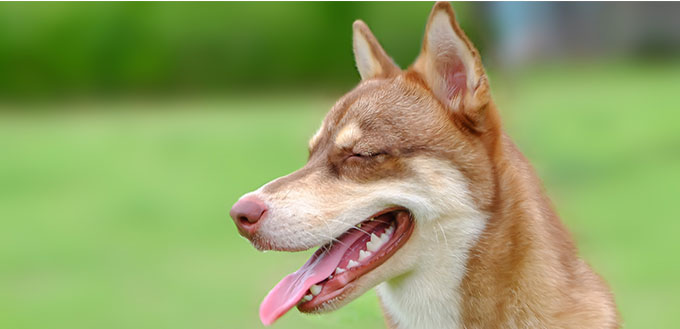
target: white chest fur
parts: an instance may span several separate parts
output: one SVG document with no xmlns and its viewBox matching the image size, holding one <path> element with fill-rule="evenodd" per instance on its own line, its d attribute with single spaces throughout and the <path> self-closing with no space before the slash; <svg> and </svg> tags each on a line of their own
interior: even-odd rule
<svg viewBox="0 0 680 329">
<path fill-rule="evenodd" d="M 422 244 L 418 249 L 423 250 L 417 265 L 412 271 L 392 279 L 379 285 L 376 289 L 386 311 L 399 329 L 423 329 L 462 328 L 461 310 L 461 296 L 460 287 L 465 271 L 469 251 L 483 230 L 485 221 L 480 213 L 470 218 L 451 218 L 430 223 L 420 231 L 420 237 L 428 236 L 428 239 L 418 239 L 417 243 Z"/>
</svg>

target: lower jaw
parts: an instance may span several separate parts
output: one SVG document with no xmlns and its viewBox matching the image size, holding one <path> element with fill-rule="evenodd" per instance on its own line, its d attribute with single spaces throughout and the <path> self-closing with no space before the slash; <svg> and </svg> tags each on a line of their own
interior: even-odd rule
<svg viewBox="0 0 680 329">
<path fill-rule="evenodd" d="M 322 287 L 322 292 L 310 300 L 297 305 L 298 310 L 305 313 L 317 313 L 336 308 L 336 304 L 342 301 L 358 288 L 358 283 L 365 275 L 381 265 L 391 257 L 395 252 L 399 250 L 408 239 L 413 231 L 414 223 L 411 213 L 407 210 L 403 208 L 387 209 L 374 216 L 376 217 L 390 213 L 394 213 L 394 222 L 396 226 L 393 237 L 374 259 L 370 260 L 367 264 L 357 267 L 349 269 L 345 272 L 334 276 L 319 283 Z"/>
<path fill-rule="evenodd" d="M 322 298 L 317 301 L 311 301 L 304 303 L 298 305 L 297 307 L 300 312 L 307 313 L 321 313 L 325 312 L 330 311 L 337 308 L 338 304 L 344 300 L 348 296 L 357 288 L 354 282 L 352 282 L 328 294 L 325 294 Z"/>
</svg>

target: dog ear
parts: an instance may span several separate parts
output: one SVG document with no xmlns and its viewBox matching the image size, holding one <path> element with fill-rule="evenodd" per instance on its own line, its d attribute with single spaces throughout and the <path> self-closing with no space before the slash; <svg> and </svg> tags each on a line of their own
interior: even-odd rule
<svg viewBox="0 0 680 329">
<path fill-rule="evenodd" d="M 360 20 L 356 20 L 353 25 L 353 47 L 356 65 L 362 80 L 377 78 L 384 78 L 396 75 L 400 72 L 400 69 L 386 53 L 380 45 L 366 24 Z"/>
<path fill-rule="evenodd" d="M 438 2 L 434 6 L 430 15 L 427 25 L 421 53 L 413 65 L 414 69 L 422 75 L 436 97 L 451 111 L 459 111 L 475 123 L 482 119 L 486 105 L 490 101 L 488 81 L 478 52 L 458 25 L 451 5 L 447 2 Z"/>
</svg>

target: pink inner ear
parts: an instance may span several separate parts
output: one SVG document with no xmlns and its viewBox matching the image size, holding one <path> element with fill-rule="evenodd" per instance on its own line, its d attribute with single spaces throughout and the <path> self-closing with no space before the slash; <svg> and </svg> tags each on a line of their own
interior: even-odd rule
<svg viewBox="0 0 680 329">
<path fill-rule="evenodd" d="M 465 92 L 467 88 L 467 77 L 465 72 L 465 67 L 460 59 L 456 57 L 447 65 L 445 65 L 445 72 L 444 76 L 446 85 L 446 94 L 448 101 L 452 101 L 455 97 L 462 96 Z"/>
</svg>

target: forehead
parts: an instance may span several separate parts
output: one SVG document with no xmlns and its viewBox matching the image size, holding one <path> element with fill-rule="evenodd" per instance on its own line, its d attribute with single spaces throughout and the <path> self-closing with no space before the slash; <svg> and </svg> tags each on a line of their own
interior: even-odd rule
<svg viewBox="0 0 680 329">
<path fill-rule="evenodd" d="M 324 125 L 330 130 L 335 127 L 336 129 L 340 125 L 349 121 L 355 121 L 363 117 L 361 109 L 370 109 L 374 108 L 374 98 L 379 94 L 386 93 L 391 87 L 388 83 L 378 80 L 372 81 L 365 81 L 339 99 L 326 116 L 324 120 Z"/>
<path fill-rule="evenodd" d="M 324 120 L 323 127 L 330 134 L 340 131 L 346 126 L 351 125 L 356 126 L 363 130 L 374 130 L 386 127 L 399 127 L 412 129 L 441 122 L 443 112 L 438 110 L 438 106 L 428 92 L 419 86 L 407 83 L 401 76 L 390 80 L 371 80 L 363 82 L 353 90 L 341 98 L 329 112 Z"/>
</svg>

